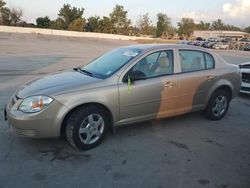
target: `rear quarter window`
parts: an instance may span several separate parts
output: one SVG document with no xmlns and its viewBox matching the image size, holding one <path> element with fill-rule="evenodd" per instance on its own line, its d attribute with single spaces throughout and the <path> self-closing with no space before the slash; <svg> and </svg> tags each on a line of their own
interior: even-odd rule
<svg viewBox="0 0 250 188">
<path fill-rule="evenodd" d="M 205 55 L 206 67 L 207 69 L 211 69 L 215 67 L 215 62 L 213 56 L 207 53 L 204 53 Z"/>
</svg>

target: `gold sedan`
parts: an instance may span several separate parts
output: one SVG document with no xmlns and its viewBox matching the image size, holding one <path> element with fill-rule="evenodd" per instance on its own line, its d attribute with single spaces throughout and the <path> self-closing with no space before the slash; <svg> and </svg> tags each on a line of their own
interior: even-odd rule
<svg viewBox="0 0 250 188">
<path fill-rule="evenodd" d="M 155 45 L 137 45 L 119 48 L 106 53 L 85 66 L 68 71 L 53 74 L 32 81 L 22 86 L 13 95 L 6 106 L 5 115 L 17 134 L 25 137 L 36 138 L 41 138 L 65 136 L 70 144 L 81 149 L 89 149 L 98 145 L 103 139 L 108 129 L 114 131 L 116 126 L 154 119 L 169 117 L 200 110 L 211 120 L 219 120 L 226 114 L 230 101 L 240 92 L 240 73 L 238 67 L 227 63 L 217 54 L 202 48 L 183 45 Z"/>
</svg>

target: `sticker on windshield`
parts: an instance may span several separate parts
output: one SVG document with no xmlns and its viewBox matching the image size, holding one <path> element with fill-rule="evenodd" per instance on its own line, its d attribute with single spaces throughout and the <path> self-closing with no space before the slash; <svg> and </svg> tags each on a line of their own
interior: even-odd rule
<svg viewBox="0 0 250 188">
<path fill-rule="evenodd" d="M 108 71 L 107 73 L 106 71 L 106 75 L 108 75 L 112 74 L 112 71 Z"/>
<path fill-rule="evenodd" d="M 126 51 L 122 54 L 125 56 L 134 57 L 138 55 L 138 52 L 132 51 L 133 50 L 129 50 L 127 51 Z"/>
</svg>

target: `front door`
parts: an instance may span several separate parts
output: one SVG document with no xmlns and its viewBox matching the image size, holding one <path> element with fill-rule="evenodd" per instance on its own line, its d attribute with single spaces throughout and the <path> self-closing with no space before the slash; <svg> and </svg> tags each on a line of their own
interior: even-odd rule
<svg viewBox="0 0 250 188">
<path fill-rule="evenodd" d="M 167 50 L 153 53 L 142 59 L 131 68 L 122 80 L 124 81 L 119 84 L 120 108 L 120 124 L 135 122 L 143 120 L 159 118 L 174 114 L 176 105 L 177 99 L 176 93 L 178 93 L 178 82 L 174 79 L 176 79 L 177 75 L 173 75 L 174 71 L 174 65 L 173 50 Z M 131 85 L 126 81 L 129 74 L 136 71 L 142 73 L 143 73 L 146 79 L 140 80 L 132 81 Z"/>
</svg>

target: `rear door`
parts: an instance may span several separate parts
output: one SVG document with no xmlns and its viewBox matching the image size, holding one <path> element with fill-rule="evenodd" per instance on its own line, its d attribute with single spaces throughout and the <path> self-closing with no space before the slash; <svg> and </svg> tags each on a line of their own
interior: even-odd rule
<svg viewBox="0 0 250 188">
<path fill-rule="evenodd" d="M 184 50 L 179 49 L 180 67 L 180 76 L 178 77 L 180 90 L 179 99 L 177 105 L 178 113 L 183 113 L 198 110 L 204 108 L 204 104 L 208 93 L 215 81 L 216 77 L 214 69 L 215 65 L 213 56 L 208 53 L 202 51 L 192 50 Z"/>
</svg>

